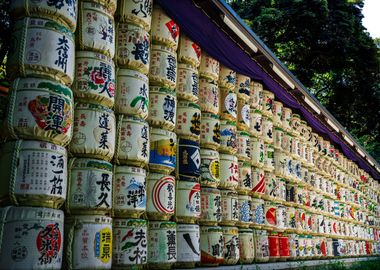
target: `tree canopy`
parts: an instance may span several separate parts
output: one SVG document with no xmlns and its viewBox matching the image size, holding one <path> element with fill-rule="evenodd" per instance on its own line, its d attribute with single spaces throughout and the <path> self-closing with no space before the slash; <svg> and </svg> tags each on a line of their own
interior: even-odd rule
<svg viewBox="0 0 380 270">
<path fill-rule="evenodd" d="M 347 130 L 352 133 L 375 159 L 380 163 L 380 65 L 379 42 L 372 39 L 362 24 L 363 15 L 362 10 L 364 5 L 363 0 L 241 0 L 236 0 L 231 3 L 232 7 L 277 56 L 341 123 Z"/>
</svg>

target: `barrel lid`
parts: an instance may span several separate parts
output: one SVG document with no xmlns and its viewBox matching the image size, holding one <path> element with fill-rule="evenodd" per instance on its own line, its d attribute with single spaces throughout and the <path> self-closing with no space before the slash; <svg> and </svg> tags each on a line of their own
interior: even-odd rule
<svg viewBox="0 0 380 270">
<path fill-rule="evenodd" d="M 134 77 L 134 78 L 142 80 L 148 83 L 148 76 L 138 71 L 130 69 L 119 69 L 117 73 L 117 77 L 122 76 Z"/>
</svg>

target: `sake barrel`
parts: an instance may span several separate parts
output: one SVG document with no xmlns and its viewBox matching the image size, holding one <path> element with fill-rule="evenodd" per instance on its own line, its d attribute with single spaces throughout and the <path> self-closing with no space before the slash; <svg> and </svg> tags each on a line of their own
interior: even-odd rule
<svg viewBox="0 0 380 270">
<path fill-rule="evenodd" d="M 177 135 L 185 139 L 191 139 L 199 142 L 200 136 L 201 114 L 200 107 L 195 103 L 184 101 L 179 101 L 177 105 L 176 122 L 175 130 Z"/>
<path fill-rule="evenodd" d="M 236 92 L 238 96 L 238 98 L 248 102 L 250 98 L 250 84 L 251 80 L 250 77 L 241 74 L 237 74 L 236 77 Z"/>
<path fill-rule="evenodd" d="M 198 181 L 199 177 L 201 174 L 201 157 L 199 143 L 195 141 L 180 138 L 178 141 L 178 145 L 177 150 L 178 150 L 177 157 L 178 157 L 177 164 L 177 169 L 176 173 L 177 177 L 183 180 L 187 180 L 191 181 L 196 180 Z"/>
<path fill-rule="evenodd" d="M 281 260 L 284 261 L 290 258 L 290 252 L 289 237 L 287 234 L 279 233 L 279 248 Z"/>
<path fill-rule="evenodd" d="M 5 204 L 26 205 L 47 207 L 52 208 L 59 208 L 64 202 L 66 198 L 67 180 L 67 153 L 65 148 L 54 144 L 40 141 L 19 141 L 12 141 L 2 144 L 0 152 L 0 168 L 2 181 L 0 183 L 0 203 Z"/>
<path fill-rule="evenodd" d="M 173 131 L 175 127 L 176 117 L 177 104 L 177 100 L 174 92 L 166 88 L 160 87 L 151 87 L 149 94 L 149 112 L 148 121 L 151 126 L 156 127 L 162 128 L 171 131 Z"/>
<path fill-rule="evenodd" d="M 292 110 L 290 108 L 284 107 L 282 109 L 282 126 L 285 131 L 290 131 L 291 129 L 291 127 L 290 122 L 291 124 Z"/>
<path fill-rule="evenodd" d="M 113 195 L 113 211 L 114 215 L 118 217 L 139 218 L 146 210 L 147 197 L 146 186 L 146 170 L 142 168 L 130 166 L 115 166 L 114 174 Z"/>
<path fill-rule="evenodd" d="M 74 40 L 74 36 L 72 32 L 63 26 L 53 21 L 31 17 L 26 17 L 23 19 L 19 20 L 14 23 L 11 39 L 12 40 L 7 60 L 7 73 L 10 78 L 35 76 L 39 77 L 50 78 L 68 86 L 72 84 L 74 77 L 75 47 Z"/>
<path fill-rule="evenodd" d="M 234 90 L 236 85 L 236 72 L 229 68 L 221 64 L 220 65 L 219 77 L 218 82 L 219 86 L 222 87 L 226 88 L 230 90 Z"/>
<path fill-rule="evenodd" d="M 290 125 L 291 127 L 291 131 L 294 136 L 299 137 L 300 135 L 298 130 L 301 122 L 300 115 L 298 114 L 292 113 Z"/>
<path fill-rule="evenodd" d="M 272 145 L 268 144 L 266 144 L 265 147 L 264 167 L 263 167 L 265 171 L 269 172 L 273 172 L 274 168 L 274 149 Z"/>
<path fill-rule="evenodd" d="M 77 45 L 78 43 L 77 49 L 95 51 L 106 55 L 113 58 L 115 54 L 115 24 L 111 5 L 104 5 L 107 3 L 96 3 L 83 1 L 79 3 L 78 22 L 78 28 L 76 33 Z"/>
<path fill-rule="evenodd" d="M 218 114 L 219 112 L 219 97 L 220 95 L 218 85 L 213 81 L 209 79 L 201 77 L 199 81 L 199 100 L 198 102 L 201 108 L 202 112 L 206 112 L 214 114 Z"/>
<path fill-rule="evenodd" d="M 276 176 L 272 173 L 269 172 L 265 174 L 265 199 L 274 201 L 278 201 L 278 181 Z"/>
<path fill-rule="evenodd" d="M 263 138 L 264 142 L 269 144 L 273 144 L 273 122 L 271 118 L 267 117 L 263 117 Z"/>
<path fill-rule="evenodd" d="M 248 228 L 252 223 L 252 200 L 250 196 L 248 195 L 240 195 L 239 193 L 238 197 L 239 209 L 239 221 L 237 222 L 237 226 L 240 227 L 244 227 Z"/>
<path fill-rule="evenodd" d="M 278 232 L 269 232 L 268 236 L 269 254 L 269 261 L 277 261 L 280 257 L 279 236 L 278 238 Z"/>
<path fill-rule="evenodd" d="M 200 239 L 201 261 L 201 266 L 217 266 L 222 263 L 223 263 L 224 259 L 224 241 L 222 227 L 214 226 L 215 227 L 209 226 L 200 226 Z"/>
<path fill-rule="evenodd" d="M 277 207 L 276 214 L 277 228 L 281 230 L 283 230 L 286 228 L 287 220 L 286 222 L 287 214 L 287 208 L 284 206 L 280 204 L 278 204 Z"/>
<path fill-rule="evenodd" d="M 261 197 L 264 193 L 265 195 L 265 174 L 264 170 L 259 168 L 253 167 L 252 171 L 253 187 L 252 191 L 254 197 Z"/>
<path fill-rule="evenodd" d="M 150 65 L 150 50 L 151 46 L 149 33 L 144 29 L 132 24 L 129 24 L 124 22 L 120 22 L 117 24 L 116 35 L 117 33 L 116 42 L 116 61 L 119 67 L 127 68 L 135 70 L 140 72 L 144 74 L 148 74 Z"/>
<path fill-rule="evenodd" d="M 214 114 L 208 113 L 203 113 L 203 111 L 201 115 L 200 136 L 200 146 L 206 148 L 216 150 L 219 148 L 220 144 L 220 123 L 219 116 Z"/>
<path fill-rule="evenodd" d="M 303 120 L 300 121 L 300 125 L 298 129 L 298 130 L 300 134 L 300 139 L 305 142 L 306 142 L 307 138 L 307 122 Z"/>
<path fill-rule="evenodd" d="M 21 207 L 10 206 L 1 208 L 0 209 L 1 242 L 0 247 L 1 251 L 0 256 L 0 269 L 13 269 L 17 270 L 36 269 L 61 269 L 63 248 L 64 228 L 63 222 L 64 218 L 64 211 L 47 208 L 27 207 Z"/>
<path fill-rule="evenodd" d="M 200 262 L 201 255 L 200 248 L 200 228 L 198 225 L 186 224 L 177 224 L 177 261 L 176 266 L 182 268 L 194 268 L 196 263 Z"/>
<path fill-rule="evenodd" d="M 186 63 L 194 67 L 194 68 L 198 68 L 200 64 L 201 58 L 201 48 L 186 35 L 182 33 L 180 36 L 179 44 L 178 57 L 178 61 L 182 63 Z"/>
<path fill-rule="evenodd" d="M 261 228 L 262 224 L 263 226 L 265 222 L 264 207 L 264 200 L 255 198 L 252 198 L 252 209 L 253 219 L 253 223 L 251 227 L 260 228 Z"/>
<path fill-rule="evenodd" d="M 236 121 L 237 115 L 237 96 L 235 92 L 226 88 L 221 88 L 220 86 L 220 97 L 219 114 L 221 118 L 222 119 L 227 120 Z"/>
<path fill-rule="evenodd" d="M 278 127 L 282 127 L 282 114 L 283 104 L 281 102 L 277 101 L 273 101 L 273 122 L 274 126 Z"/>
<path fill-rule="evenodd" d="M 263 230 L 254 230 L 255 251 L 255 262 L 268 262 L 269 260 L 269 249 L 268 236 L 267 231 Z"/>
<path fill-rule="evenodd" d="M 264 204 L 265 222 L 265 226 L 269 228 L 273 228 L 277 226 L 276 212 L 277 210 L 277 204 L 273 202 L 269 201 L 265 201 Z"/>
<path fill-rule="evenodd" d="M 265 148 L 265 146 L 263 140 L 260 138 L 251 137 L 251 159 L 252 165 L 256 167 L 261 168 L 264 166 Z"/>
<path fill-rule="evenodd" d="M 148 223 L 146 220 L 138 219 L 122 219 L 118 218 L 113 220 L 113 225 L 112 266 L 113 269 L 124 269 L 130 267 L 140 267 L 146 265 L 147 261 L 147 244 L 147 227 Z"/>
<path fill-rule="evenodd" d="M 264 99 L 263 92 L 263 85 L 257 82 L 253 81 L 251 81 L 250 88 L 250 99 L 249 101 L 252 109 L 256 110 L 263 110 Z"/>
<path fill-rule="evenodd" d="M 286 200 L 286 187 L 285 178 L 281 177 L 278 177 L 277 175 L 278 187 L 278 198 L 281 202 L 285 202 Z"/>
<path fill-rule="evenodd" d="M 123 0 L 118 3 L 119 12 L 118 10 L 118 17 L 120 22 L 125 22 L 137 25 L 143 28 L 147 31 L 149 31 L 151 27 L 152 14 L 153 8 L 153 0 L 148 0 L 143 2 Z"/>
<path fill-rule="evenodd" d="M 83 215 L 70 217 L 65 219 L 65 244 L 64 261 L 65 269 L 111 269 L 112 259 L 112 218 L 106 216 L 94 215 Z"/>
<path fill-rule="evenodd" d="M 37 15 L 37 17 L 51 20 L 59 23 L 70 29 L 70 31 L 75 32 L 76 27 L 77 23 L 77 1 L 54 2 L 47 0 L 43 0 L 38 2 L 31 0 L 15 0 L 10 2 L 9 12 L 13 20 L 26 16 L 30 16 L 32 14 Z"/>
<path fill-rule="evenodd" d="M 200 166 L 201 177 L 200 182 L 202 186 L 207 187 L 218 187 L 220 182 L 220 157 L 219 152 L 213 150 L 200 148 L 201 162 L 201 168 Z"/>
<path fill-rule="evenodd" d="M 255 249 L 254 244 L 253 233 L 253 229 L 239 228 L 238 235 L 239 233 L 239 251 L 240 255 L 239 262 L 245 264 L 250 264 L 253 262 L 255 254 L 254 255 Z"/>
<path fill-rule="evenodd" d="M 296 234 L 291 234 L 289 235 L 289 239 L 290 255 L 289 260 L 295 260 L 300 257 L 299 247 L 299 243 L 298 238 Z"/>
<path fill-rule="evenodd" d="M 115 104 L 115 113 L 138 117 L 142 119 L 146 119 L 148 115 L 149 101 L 149 86 L 148 77 L 142 73 L 134 70 L 126 69 L 119 69 L 117 73 L 117 90 Z"/>
<path fill-rule="evenodd" d="M 219 189 L 213 188 L 202 187 L 201 190 L 201 216 L 199 222 L 200 224 L 207 225 L 215 226 L 220 222 L 222 217 L 221 198 L 221 193 Z"/>
<path fill-rule="evenodd" d="M 239 171 L 239 184 L 237 188 L 235 189 L 237 190 L 239 194 L 250 194 L 252 190 L 253 186 L 252 177 L 252 168 L 250 163 L 245 161 L 239 161 L 238 165 Z"/>
<path fill-rule="evenodd" d="M 253 137 L 262 137 L 263 131 L 263 120 L 262 115 L 260 110 L 250 108 L 250 131 Z"/>
<path fill-rule="evenodd" d="M 173 49 L 175 51 L 177 50 L 180 34 L 180 29 L 177 23 L 169 17 L 163 9 L 159 5 L 154 5 L 152 16 L 151 31 L 152 39 L 154 43 L 158 44 L 162 44 L 168 47 Z"/>
<path fill-rule="evenodd" d="M 277 150 L 275 148 L 274 153 L 274 172 L 277 176 L 281 177 L 285 177 L 285 170 L 287 159 L 287 157 L 283 151 Z"/>
<path fill-rule="evenodd" d="M 273 116 L 273 108 L 274 94 L 271 92 L 267 90 L 263 90 L 263 100 L 264 100 L 263 104 L 263 108 L 262 112 L 264 116 L 271 117 Z"/>
<path fill-rule="evenodd" d="M 77 103 L 75 107 L 74 128 L 74 133 L 69 148 L 70 152 L 78 156 L 83 156 L 103 159 L 107 161 L 111 160 L 114 154 L 115 140 L 115 116 L 112 110 L 103 106 L 94 104 Z"/>
<path fill-rule="evenodd" d="M 65 147 L 71 140 L 73 130 L 72 129 L 74 119 L 73 96 L 70 88 L 54 81 L 44 79 L 32 78 L 17 78 L 12 85 L 12 90 L 9 97 L 9 102 L 6 123 L 7 132 L 13 139 L 21 138 L 48 141 Z"/>
<path fill-rule="evenodd" d="M 290 155 L 292 151 L 293 140 L 293 136 L 288 132 L 284 132 L 283 137 L 283 139 L 281 145 L 282 150 L 290 157 Z"/>
<path fill-rule="evenodd" d="M 218 81 L 219 76 L 219 72 L 220 66 L 219 61 L 216 60 L 209 55 L 204 51 L 202 51 L 201 56 L 201 61 L 200 65 L 199 70 L 200 77 L 214 81 Z"/>
<path fill-rule="evenodd" d="M 151 85 L 156 85 L 168 88 L 168 89 L 175 90 L 176 85 L 177 71 L 177 56 L 174 50 L 170 48 L 165 47 L 161 45 L 153 45 L 151 51 L 150 59 L 149 78 Z"/>
<path fill-rule="evenodd" d="M 221 190 L 221 198 L 222 218 L 220 224 L 230 226 L 234 226 L 236 222 L 240 221 L 239 220 L 238 196 L 237 192 L 230 190 Z"/>
<path fill-rule="evenodd" d="M 238 161 L 236 156 L 228 154 L 220 154 L 220 180 L 219 187 L 225 189 L 235 190 L 238 187 L 239 183 L 239 174 Z"/>
<path fill-rule="evenodd" d="M 83 158 L 72 158 L 69 163 L 69 176 L 67 198 L 65 206 L 67 214 L 96 214 L 103 215 L 110 214 L 113 206 L 112 203 L 113 175 L 112 170 L 113 168 L 111 163 L 102 160 Z"/>
<path fill-rule="evenodd" d="M 288 232 L 294 232 L 296 229 L 296 211 L 294 207 L 287 207 L 286 214 L 286 224 L 285 226 Z"/>
<path fill-rule="evenodd" d="M 239 245 L 239 239 L 238 228 L 236 227 L 223 226 L 222 229 L 223 233 L 224 251 L 224 259 L 223 264 L 228 265 L 232 265 L 236 264 L 239 260 L 240 256 Z"/>
<path fill-rule="evenodd" d="M 221 137 L 220 148 L 219 147 L 220 152 L 231 154 L 235 154 L 237 152 L 236 133 L 237 131 L 236 126 L 236 122 L 232 121 L 225 120 L 221 120 L 221 124 L 220 133 Z"/>
<path fill-rule="evenodd" d="M 300 143 L 299 136 L 294 136 L 291 141 L 291 152 L 290 150 L 291 156 L 295 159 L 300 159 Z"/>
<path fill-rule="evenodd" d="M 168 173 L 168 174 L 175 170 L 176 166 L 176 155 L 177 141 L 176 134 L 172 132 L 156 128 L 150 128 L 150 143 L 149 166 L 150 170 L 159 172 Z"/>
<path fill-rule="evenodd" d="M 176 197 L 177 195 L 176 204 L 176 216 L 175 218 L 177 222 L 189 224 L 195 224 L 198 219 L 200 218 L 201 214 L 201 188 L 200 184 L 195 181 L 186 181 L 178 180 L 176 184 Z"/>
<path fill-rule="evenodd" d="M 193 102 L 198 102 L 199 90 L 199 79 L 198 70 L 194 67 L 188 64 L 180 63 L 178 64 L 177 77 L 177 85 L 176 89 L 177 97 L 180 99 L 187 100 Z"/>
<path fill-rule="evenodd" d="M 319 137 L 317 133 L 312 132 L 311 138 L 311 142 L 312 146 L 313 147 L 315 151 L 319 151 L 318 146 L 318 137 Z"/>
<path fill-rule="evenodd" d="M 150 220 L 168 220 L 174 215 L 175 211 L 175 179 L 173 176 L 156 173 L 150 173 L 147 178 L 147 215 Z"/>
<path fill-rule="evenodd" d="M 149 126 L 147 122 L 141 119 L 130 116 L 119 115 L 117 125 L 116 151 L 115 154 L 114 159 L 117 164 L 128 164 L 140 166 L 146 166 L 149 160 L 149 147 L 150 141 Z"/>
<path fill-rule="evenodd" d="M 249 132 L 251 127 L 250 128 L 251 123 L 250 106 L 248 102 L 243 100 L 243 99 L 238 98 L 237 105 L 238 103 L 237 110 L 237 127 L 240 131 L 241 130 Z"/>
</svg>

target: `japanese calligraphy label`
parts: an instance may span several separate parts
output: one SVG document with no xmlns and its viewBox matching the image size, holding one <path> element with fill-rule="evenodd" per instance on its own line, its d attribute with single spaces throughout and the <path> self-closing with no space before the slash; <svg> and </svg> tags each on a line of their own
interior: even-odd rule
<svg viewBox="0 0 380 270">
<path fill-rule="evenodd" d="M 116 216 L 120 217 L 124 217 L 139 218 L 141 214 L 145 212 L 146 208 L 146 172 L 143 168 L 126 166 L 116 166 L 115 171 L 114 191 L 113 193 L 114 211 Z"/>
<path fill-rule="evenodd" d="M 73 138 L 70 144 L 70 152 L 76 154 L 84 154 L 87 156 L 103 159 L 107 161 L 111 160 L 114 154 L 115 140 L 115 116 L 112 110 L 99 105 L 91 104 L 77 103 L 75 108 L 74 127 L 74 133 Z"/>
<path fill-rule="evenodd" d="M 208 188 L 202 187 L 201 190 L 201 217 L 200 222 L 201 224 L 210 225 L 217 225 L 217 223 L 221 221 L 222 214 L 221 203 L 221 195 L 220 190 L 219 190 L 215 188 Z"/>
<path fill-rule="evenodd" d="M 178 148 L 177 146 L 178 151 L 177 156 L 178 156 L 177 167 L 177 176 L 182 180 L 198 180 L 199 176 L 200 176 L 201 158 L 199 144 L 198 142 L 180 138 L 178 141 Z"/>
<path fill-rule="evenodd" d="M 238 235 L 239 233 L 239 246 L 240 260 L 238 260 L 242 263 L 249 264 L 253 262 L 255 255 L 255 251 L 253 235 L 253 230 L 249 229 L 243 229 L 239 228 Z"/>
<path fill-rule="evenodd" d="M 291 129 L 291 124 L 292 110 L 290 108 L 284 107 L 282 109 L 282 128 L 286 131 L 290 131 Z"/>
<path fill-rule="evenodd" d="M 153 171 L 164 172 L 169 173 L 175 170 L 176 164 L 177 138 L 176 133 L 165 130 L 154 128 L 150 128 L 150 147 L 149 164 L 149 168 Z"/>
<path fill-rule="evenodd" d="M 263 117 L 263 127 L 262 125 L 263 131 L 263 138 L 264 142 L 269 144 L 273 144 L 273 123 L 272 119 L 267 117 Z"/>
<path fill-rule="evenodd" d="M 210 56 L 204 51 L 202 51 L 201 56 L 201 63 L 199 69 L 199 71 L 200 77 L 213 81 L 217 82 L 219 78 L 219 65 L 220 67 L 219 61 L 216 60 Z"/>
<path fill-rule="evenodd" d="M 194 42 L 185 35 L 181 33 L 179 41 L 178 60 L 179 61 L 183 63 L 186 63 L 194 67 L 194 68 L 198 68 L 201 63 L 201 48 Z"/>
<path fill-rule="evenodd" d="M 6 202 L 8 198 L 14 204 L 59 208 L 64 202 L 66 198 L 67 178 L 67 153 L 65 148 L 54 144 L 40 141 L 14 141 L 3 144 L 0 154 L 0 170 L 5 180 L 0 183 L 0 198 Z"/>
<path fill-rule="evenodd" d="M 143 28 L 147 31 L 149 31 L 151 27 L 151 23 L 153 7 L 153 0 L 140 0 L 136 1 L 122 1 L 118 3 L 119 13 L 119 20 L 122 22 L 127 22 L 132 24 L 137 25 Z"/>
<path fill-rule="evenodd" d="M 232 226 L 236 224 L 235 223 L 239 221 L 239 211 L 238 196 L 237 192 L 229 190 L 221 190 L 221 197 L 222 215 L 222 219 L 220 223 L 220 224 Z"/>
<path fill-rule="evenodd" d="M 200 196 L 201 189 L 200 184 L 196 182 L 192 182 L 179 180 L 177 181 L 176 192 L 177 199 L 176 200 L 176 218 L 177 222 L 185 223 L 189 223 L 193 224 L 200 218 L 201 212 L 201 194 Z"/>
<path fill-rule="evenodd" d="M 113 107 L 116 88 L 115 72 L 115 66 L 112 59 L 102 54 L 88 51 L 76 51 L 75 78 L 73 86 L 73 91 L 76 98 L 89 102 L 93 102 L 108 107 Z"/>
<path fill-rule="evenodd" d="M 65 259 L 68 269 L 111 269 L 112 257 L 112 217 L 94 215 L 90 216 L 82 215 L 84 216 L 78 216 L 66 218 L 65 225 L 66 233 L 74 236 L 71 238 L 66 238 L 65 247 L 71 250 L 65 253 Z"/>
<path fill-rule="evenodd" d="M 276 214 L 277 228 L 281 229 L 285 229 L 287 221 L 286 222 L 287 214 L 287 208 L 284 206 L 280 204 L 277 207 Z"/>
<path fill-rule="evenodd" d="M 237 103 L 237 127 L 239 130 L 248 131 L 246 132 L 250 131 L 251 119 L 250 111 L 250 106 L 247 102 L 242 99 L 238 98 Z"/>
<path fill-rule="evenodd" d="M 120 69 L 117 74 L 117 95 L 118 97 L 115 101 L 115 109 L 116 113 L 132 116 L 138 117 L 144 119 L 146 119 L 148 115 L 149 101 L 149 85 L 147 76 L 137 71 L 125 69 Z"/>
<path fill-rule="evenodd" d="M 282 127 L 282 118 L 283 104 L 281 102 L 277 101 L 273 101 L 273 122 L 274 126 L 278 127 Z"/>
<path fill-rule="evenodd" d="M 168 220 L 175 212 L 175 201 L 176 197 L 175 190 L 175 179 L 173 176 L 156 173 L 150 173 L 147 180 L 147 192 L 148 196 L 147 205 L 147 211 L 148 217 L 153 218 L 156 220 Z"/>
<path fill-rule="evenodd" d="M 169 266 L 177 261 L 177 256 L 176 223 L 167 221 L 164 222 L 160 221 L 149 221 L 148 238 L 148 263 L 151 265 L 164 267 L 165 266 Z"/>
<path fill-rule="evenodd" d="M 273 133 L 273 145 L 276 150 L 282 150 L 283 145 L 284 133 L 283 129 L 278 127 L 275 127 Z"/>
<path fill-rule="evenodd" d="M 73 106 L 73 98 L 71 90 L 63 85 L 49 80 L 29 78 L 23 79 L 16 79 L 13 84 L 11 93 L 9 98 L 10 102 L 8 108 L 8 114 L 6 126 L 10 135 L 14 138 L 38 139 L 52 142 L 56 144 L 64 146 L 68 144 L 72 136 L 72 129 L 74 117 Z"/>
<path fill-rule="evenodd" d="M 75 158 L 70 161 L 70 166 L 69 170 L 70 176 L 68 196 L 66 204 L 66 209 L 69 213 L 84 214 L 110 214 L 112 207 L 112 189 L 113 183 L 112 164 L 102 160 L 82 158 Z"/>
<path fill-rule="evenodd" d="M 294 231 L 296 228 L 296 212 L 295 208 L 291 207 L 287 207 L 286 212 L 286 226 L 287 230 L 292 231 Z"/>
<path fill-rule="evenodd" d="M 301 123 L 300 115 L 298 114 L 292 113 L 290 124 L 291 128 L 291 131 L 293 135 L 299 137 L 299 135 L 300 135 L 298 130 Z"/>
<path fill-rule="evenodd" d="M 195 262 L 200 262 L 200 258 L 201 254 L 200 249 L 200 229 L 198 225 L 182 224 L 177 224 L 177 241 L 178 243 L 177 248 L 177 252 L 178 256 L 177 259 L 177 263 L 181 266 L 195 266 Z"/>
<path fill-rule="evenodd" d="M 252 176 L 252 168 L 250 162 L 243 161 L 239 161 L 238 165 L 239 171 L 239 184 L 237 188 L 238 193 L 241 194 L 247 194 L 251 192 L 253 187 Z"/>
<path fill-rule="evenodd" d="M 264 99 L 263 98 L 263 85 L 259 83 L 252 81 L 251 80 L 250 89 L 250 98 L 249 102 L 251 106 L 252 109 L 261 111 L 262 110 L 263 110 Z"/>
<path fill-rule="evenodd" d="M 180 99 L 196 102 L 198 101 L 199 89 L 199 81 L 198 70 L 190 65 L 181 63 L 179 65 L 178 63 L 177 80 L 177 85 L 176 89 L 177 97 Z"/>
<path fill-rule="evenodd" d="M 238 131 L 237 134 L 237 151 L 236 155 L 239 161 L 251 161 L 250 136 L 250 135 L 248 132 L 244 131 Z"/>
<path fill-rule="evenodd" d="M 141 119 L 129 116 L 119 116 L 118 123 L 117 145 L 116 146 L 115 161 L 121 163 L 126 164 L 130 164 L 140 166 L 144 166 L 148 164 L 149 158 L 149 151 L 150 141 L 149 126 L 147 122 Z"/>
<path fill-rule="evenodd" d="M 175 52 L 177 50 L 180 34 L 180 29 L 178 25 L 170 18 L 160 6 L 154 5 L 152 16 L 152 22 L 151 26 L 152 39 L 155 43 L 164 45 L 170 48 L 173 48 Z"/>
<path fill-rule="evenodd" d="M 260 168 L 264 166 L 265 146 L 263 140 L 260 138 L 251 137 L 251 151 L 252 165 L 256 166 L 256 167 Z"/>
<path fill-rule="evenodd" d="M 128 68 L 139 71 L 144 74 L 148 74 L 149 70 L 150 58 L 150 38 L 149 33 L 145 30 L 135 25 L 121 22 L 117 24 L 116 34 L 117 32 L 116 45 L 116 60 L 119 66 L 124 68 Z"/>
<path fill-rule="evenodd" d="M 265 151 L 264 166 L 264 170 L 268 172 L 272 172 L 274 169 L 274 149 L 272 145 L 270 144 L 265 144 Z"/>
<path fill-rule="evenodd" d="M 234 90 L 235 89 L 236 81 L 236 72 L 232 70 L 221 64 L 220 65 L 220 69 L 218 83 L 220 87 L 222 87 L 226 88 L 230 90 Z"/>
<path fill-rule="evenodd" d="M 174 50 L 168 48 L 163 46 L 157 45 L 152 45 L 149 75 L 149 80 L 152 85 L 157 85 L 168 88 L 168 89 L 175 90 L 177 78 L 177 56 Z"/>
<path fill-rule="evenodd" d="M 287 158 L 288 158 L 283 151 L 274 149 L 274 171 L 276 175 L 281 177 L 285 177 L 285 170 L 287 163 Z"/>
<path fill-rule="evenodd" d="M 251 81 L 249 77 L 241 74 L 237 74 L 236 79 L 236 84 L 235 91 L 237 94 L 239 99 L 241 99 L 245 101 L 249 101 L 250 97 L 250 85 Z"/>
<path fill-rule="evenodd" d="M 259 197 L 264 194 L 265 194 L 265 173 L 263 169 L 257 168 L 254 167 L 252 171 L 253 187 L 253 195 L 257 197 Z"/>
<path fill-rule="evenodd" d="M 254 227 L 258 227 L 258 228 L 265 223 L 264 208 L 264 200 L 255 198 L 252 198 L 252 210 Z"/>
<path fill-rule="evenodd" d="M 199 81 L 199 102 L 198 102 L 201 108 L 202 112 L 208 112 L 214 114 L 218 114 L 219 112 L 219 94 L 220 96 L 218 85 L 214 81 L 204 78 L 201 77 Z"/>
<path fill-rule="evenodd" d="M 239 222 L 236 224 L 240 227 L 247 227 L 252 224 L 252 205 L 251 201 L 252 201 L 251 197 L 248 195 L 238 195 L 239 211 Z"/>
<path fill-rule="evenodd" d="M 231 90 L 229 90 L 226 88 L 219 88 L 220 90 L 220 99 L 219 114 L 221 119 L 236 121 L 237 113 L 237 97 L 236 93 Z"/>
<path fill-rule="evenodd" d="M 239 241 L 238 228 L 236 227 L 222 227 L 224 241 L 223 239 L 224 245 L 224 262 L 222 263 L 229 265 L 233 265 L 237 263 L 240 257 L 239 246 Z"/>
<path fill-rule="evenodd" d="M 263 108 L 262 112 L 264 116 L 271 117 L 273 116 L 273 108 L 274 94 L 271 92 L 267 90 L 263 90 L 263 100 L 264 100 L 263 104 Z"/>
<path fill-rule="evenodd" d="M 74 42 L 74 37 L 72 32 L 63 26 L 53 21 L 35 18 L 27 17 L 26 18 L 15 22 L 11 39 L 11 44 L 7 62 L 8 74 L 11 78 L 22 77 L 37 75 L 43 77 L 47 77 L 56 80 L 68 86 L 72 84 L 74 76 L 75 49 Z"/>
<path fill-rule="evenodd" d="M 254 230 L 255 251 L 255 261 L 258 262 L 267 262 L 269 259 L 269 247 L 267 231 L 263 230 Z"/>
<path fill-rule="evenodd" d="M 221 120 L 221 128 L 220 134 L 221 136 L 220 151 L 226 153 L 233 154 L 237 153 L 236 131 L 237 133 L 236 122 L 233 121 Z"/>
<path fill-rule="evenodd" d="M 113 58 L 115 54 L 115 24 L 112 10 L 109 9 L 110 5 L 104 5 L 84 1 L 80 3 L 79 8 L 78 27 L 76 35 L 78 36 L 79 43 L 78 50 L 87 50 L 99 52 Z"/>
<path fill-rule="evenodd" d="M 216 150 L 219 148 L 220 144 L 220 123 L 219 116 L 214 114 L 208 113 L 203 113 L 203 111 L 201 115 L 200 136 L 200 141 L 201 147 Z"/>
<path fill-rule="evenodd" d="M 162 128 L 170 131 L 174 131 L 176 121 L 177 101 L 175 93 L 166 88 L 156 87 L 151 87 L 149 95 L 149 112 L 148 121 L 152 127 Z"/>
<path fill-rule="evenodd" d="M 17 18 L 21 17 L 25 14 L 38 14 L 38 17 L 52 20 L 62 24 L 73 32 L 75 32 L 76 27 L 77 23 L 77 5 L 78 1 L 74 0 L 66 1 L 61 1 L 41 0 L 37 1 L 29 0 L 15 0 L 10 2 L 10 13 L 13 18 Z"/>
<path fill-rule="evenodd" d="M 42 269 L 61 269 L 63 249 L 64 229 L 63 223 L 64 217 L 63 211 L 46 208 L 28 207 L 18 207 L 9 206 L 0 209 L 0 217 L 2 217 L 0 222 L 1 230 L 0 250 L 1 249 L 0 261 L 2 269 Z"/>
<path fill-rule="evenodd" d="M 263 134 L 262 117 L 261 111 L 254 109 L 251 108 L 250 113 L 250 131 L 253 137 L 262 137 Z"/>
<path fill-rule="evenodd" d="M 139 219 L 114 219 L 113 224 L 113 246 L 112 263 L 113 267 L 126 267 L 134 265 L 143 265 L 147 263 L 147 221 Z"/>
<path fill-rule="evenodd" d="M 216 266 L 224 261 L 224 253 L 223 251 L 224 247 L 224 243 L 223 232 L 221 227 L 217 227 L 201 226 L 200 231 L 200 235 L 201 235 L 200 239 L 201 259 L 201 266 Z"/>
<path fill-rule="evenodd" d="M 235 190 L 238 187 L 239 183 L 239 176 L 238 161 L 236 156 L 227 154 L 220 154 L 220 177 L 221 181 L 220 182 L 219 187 L 227 189 Z"/>
<path fill-rule="evenodd" d="M 176 126 L 175 128 L 176 134 L 182 138 L 195 140 L 199 142 L 200 134 L 201 116 L 201 112 L 200 107 L 196 104 L 191 102 L 179 101 L 177 108 Z"/>
</svg>

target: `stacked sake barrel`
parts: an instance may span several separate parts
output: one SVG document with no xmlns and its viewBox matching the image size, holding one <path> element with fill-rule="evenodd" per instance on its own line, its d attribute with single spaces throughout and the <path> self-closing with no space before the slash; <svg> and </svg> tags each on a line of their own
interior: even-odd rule
<svg viewBox="0 0 380 270">
<path fill-rule="evenodd" d="M 114 16 L 116 9 L 116 0 L 110 1 L 90 1 L 85 0 L 78 3 L 78 26 L 76 34 L 75 71 L 75 78 L 72 88 L 75 99 L 75 105 L 73 127 L 73 138 L 69 146 L 71 157 L 68 164 L 69 172 L 67 196 L 65 207 L 67 215 L 65 222 L 65 240 L 64 263 L 65 269 L 111 269 L 112 261 L 112 190 L 114 177 L 112 161 L 115 151 L 116 123 L 113 109 L 116 84 L 116 69 L 113 59 L 115 55 L 115 25 Z"/>
<path fill-rule="evenodd" d="M 67 146 L 72 138 L 74 117 L 73 96 L 70 86 L 74 78 L 74 58 L 75 52 L 74 33 L 77 23 L 76 12 L 78 4 L 74 1 L 68 1 L 57 4 L 47 1 L 11 1 L 10 12 L 14 22 L 11 40 L 13 41 L 8 57 L 7 69 L 12 83 L 6 120 L 4 124 L 7 142 L 2 145 L 0 152 L 0 168 L 2 180 L 0 186 L 0 202 L 4 207 L 0 207 L 0 269 L 61 269 L 62 265 L 64 230 L 64 213 L 59 209 L 66 200 L 67 178 Z"/>
</svg>

